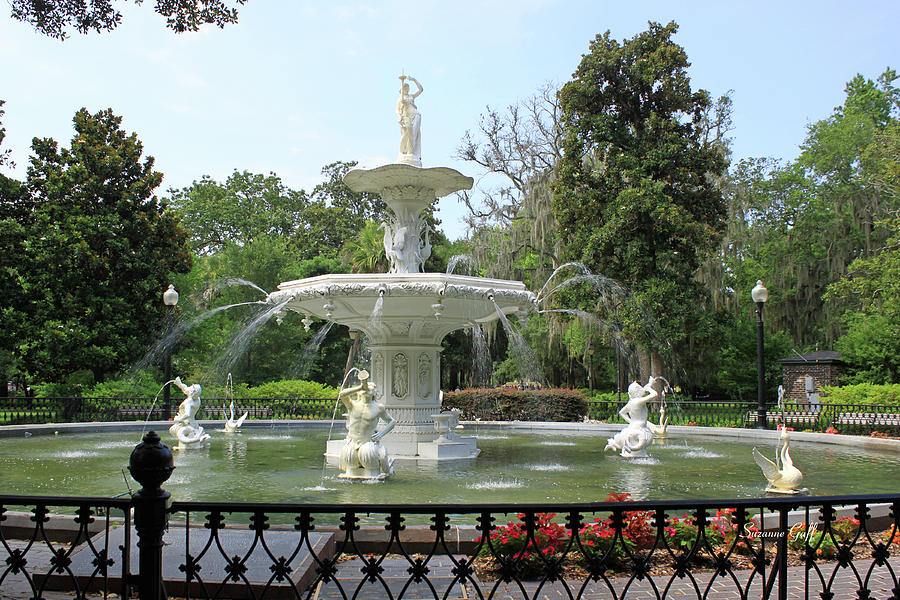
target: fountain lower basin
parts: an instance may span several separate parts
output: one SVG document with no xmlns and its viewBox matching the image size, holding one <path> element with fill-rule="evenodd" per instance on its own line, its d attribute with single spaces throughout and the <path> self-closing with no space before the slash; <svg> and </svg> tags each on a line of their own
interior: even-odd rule
<svg viewBox="0 0 900 600">
<path fill-rule="evenodd" d="M 668 440 L 650 446 L 650 459 L 624 459 L 601 451 L 614 426 L 575 424 L 514 424 L 499 426 L 465 423 L 467 433 L 478 437 L 482 453 L 476 461 L 400 461 L 389 481 L 368 485 L 339 479 L 337 467 L 323 467 L 322 448 L 328 434 L 327 423 L 267 426 L 257 422 L 246 422 L 241 433 L 227 436 L 217 432 L 222 423 L 202 422 L 213 436 L 207 449 L 175 453 L 176 469 L 164 487 L 179 501 L 256 501 L 338 503 L 468 503 L 589 502 L 603 500 L 611 493 L 629 492 L 636 500 L 763 497 L 766 483 L 752 459 L 751 447 L 767 450 L 775 446 L 776 432 L 717 430 L 706 435 L 695 428 L 670 427 Z M 0 468 L 3 494 L 67 495 L 76 489 L 90 489 L 92 495 L 111 496 L 128 491 L 121 470 L 141 435 L 139 425 L 126 429 L 84 424 L 81 428 L 112 430 L 105 433 L 70 433 L 65 426 L 57 426 L 60 435 L 53 436 L 54 426 L 17 427 L 16 436 L 0 438 Z M 813 495 L 895 492 L 900 485 L 900 441 L 793 432 L 792 454 L 806 475 L 804 483 Z M 26 439 L 23 430 L 36 432 Z"/>
</svg>

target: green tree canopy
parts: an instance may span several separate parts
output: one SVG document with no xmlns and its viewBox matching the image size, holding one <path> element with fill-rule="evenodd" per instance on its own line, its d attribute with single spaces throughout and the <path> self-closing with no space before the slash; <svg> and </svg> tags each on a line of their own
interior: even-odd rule
<svg viewBox="0 0 900 600">
<path fill-rule="evenodd" d="M 837 299 L 846 308 L 842 319 L 847 331 L 837 342 L 837 347 L 850 367 L 849 383 L 900 383 L 900 219 L 895 218 L 884 224 L 894 232 L 882 248 L 870 258 L 858 259 L 851 264 L 845 277 L 829 286 L 827 295 L 828 299 Z"/>
<path fill-rule="evenodd" d="M 25 369 L 40 380 L 62 380 L 66 374 L 88 368 L 98 382 L 139 357 L 161 327 L 162 313 L 160 295 L 173 272 L 185 272 L 191 264 L 185 234 L 172 217 L 165 215 L 153 192 L 163 177 L 153 169 L 153 158 L 142 158 L 143 147 L 136 135 L 120 130 L 121 119 L 108 110 L 92 114 L 83 108 L 74 117 L 75 135 L 69 148 L 60 149 L 52 139 L 35 139 L 24 197 L 17 198 L 18 212 L 25 236 L 21 276 L 23 292 L 28 299 L 28 331 L 18 345 Z"/>
<path fill-rule="evenodd" d="M 171 192 L 170 208 L 189 232 L 192 253 L 206 255 L 222 251 L 228 244 L 247 245 L 264 236 L 289 237 L 305 226 L 306 211 L 311 201 L 303 190 L 296 191 L 285 186 L 280 178 L 273 173 L 266 175 L 235 171 L 222 185 L 207 176 L 183 189 Z"/>
<path fill-rule="evenodd" d="M 115 0 L 10 0 L 12 18 L 30 24 L 40 34 L 61 40 L 66 39 L 73 30 L 85 35 L 91 31 L 100 32 L 113 30 L 120 24 L 122 15 L 114 6 Z M 237 22 L 238 12 L 236 6 L 245 4 L 246 0 L 156 0 L 154 10 L 166 19 L 166 26 L 176 32 L 197 31 L 204 24 L 214 24 L 220 27 Z M 134 4 L 141 4 L 143 0 L 134 0 Z"/>
<path fill-rule="evenodd" d="M 693 91 L 687 72 L 689 65 L 685 51 L 671 39 L 678 29 L 674 22 L 664 26 L 651 22 L 648 30 L 620 43 L 606 33 L 595 38 L 571 80 L 559 92 L 566 132 L 553 206 L 571 258 L 580 260 L 595 272 L 614 278 L 632 289 L 629 332 L 649 345 L 652 337 L 677 342 L 690 332 L 693 310 L 703 293 L 693 278 L 700 261 L 717 243 L 724 225 L 725 203 L 713 177 L 723 174 L 727 163 L 722 146 L 708 136 L 707 118 L 713 104 L 707 91 Z"/>
<path fill-rule="evenodd" d="M 897 139 L 898 91 L 893 84 L 898 75 L 888 68 L 876 81 L 857 75 L 847 84 L 845 101 L 828 117 L 810 125 L 799 160 L 784 164 L 768 159 L 746 159 L 734 167 L 728 182 L 729 216 L 727 233 L 716 255 L 706 264 L 704 278 L 719 301 L 736 309 L 737 300 L 748 301 L 749 292 L 758 278 L 763 280 L 771 292 L 766 308 L 766 321 L 772 329 L 788 331 L 796 345 L 833 344 L 842 333 L 841 314 L 854 306 L 844 304 L 845 295 L 825 294 L 828 285 L 843 277 L 853 260 L 874 256 L 891 233 L 885 219 L 900 207 L 897 189 Z"/>
<path fill-rule="evenodd" d="M 325 166 L 321 171 L 326 180 L 315 187 L 312 193 L 312 200 L 304 215 L 305 225 L 294 234 L 293 244 L 302 259 L 309 259 L 317 254 L 324 253 L 330 256 L 340 256 L 345 243 L 356 238 L 359 232 L 363 230 L 368 221 L 380 221 L 386 218 L 388 208 L 378 194 L 353 192 L 344 182 L 343 177 L 358 163 L 338 161 Z"/>
</svg>

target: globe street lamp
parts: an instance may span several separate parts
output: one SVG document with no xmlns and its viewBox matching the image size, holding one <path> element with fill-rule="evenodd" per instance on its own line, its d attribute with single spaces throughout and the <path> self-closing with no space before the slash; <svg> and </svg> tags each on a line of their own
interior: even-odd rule
<svg viewBox="0 0 900 600">
<path fill-rule="evenodd" d="M 751 296 L 757 307 L 757 358 L 758 384 L 757 429 L 767 429 L 767 423 L 765 393 L 763 325 L 763 307 L 768 297 L 768 291 L 764 286 L 761 280 L 758 280 L 756 285 L 751 291 Z"/>
<path fill-rule="evenodd" d="M 171 417 L 170 385 L 171 375 L 171 340 L 166 339 L 165 352 L 163 364 L 165 384 L 163 391 L 163 417 L 166 421 Z M 168 288 L 162 295 L 164 305 L 168 306 L 168 311 L 166 323 L 166 338 L 171 334 L 172 329 L 174 322 L 174 311 L 177 304 L 179 295 L 175 289 L 173 284 L 169 284 Z"/>
</svg>

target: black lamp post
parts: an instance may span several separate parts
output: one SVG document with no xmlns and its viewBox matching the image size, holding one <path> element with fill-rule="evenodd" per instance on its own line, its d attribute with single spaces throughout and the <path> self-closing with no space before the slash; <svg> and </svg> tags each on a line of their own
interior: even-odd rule
<svg viewBox="0 0 900 600">
<path fill-rule="evenodd" d="M 622 370 L 621 349 L 620 344 L 618 339 L 615 339 L 617 360 L 616 365 L 616 379 L 617 401 L 621 403 L 622 381 Z"/>
<path fill-rule="evenodd" d="M 757 359 L 758 381 L 757 429 L 767 429 L 767 423 L 765 393 L 764 356 L 763 308 L 768 296 L 768 291 L 763 285 L 762 281 L 758 280 L 756 285 L 751 291 L 751 296 L 757 307 Z"/>
<path fill-rule="evenodd" d="M 165 384 L 163 391 L 163 419 L 168 420 L 171 415 L 170 383 L 171 377 L 171 362 L 172 348 L 171 340 L 167 340 L 163 364 Z M 164 304 L 168 307 L 168 311 L 166 323 L 166 337 L 170 336 L 174 322 L 174 311 L 178 301 L 178 294 L 171 283 L 162 296 Z"/>
<path fill-rule="evenodd" d="M 587 355 L 588 353 L 588 369 L 589 395 L 593 397 L 593 387 L 592 372 L 593 358 L 595 351 L 593 342 L 590 342 L 588 348 Z"/>
</svg>

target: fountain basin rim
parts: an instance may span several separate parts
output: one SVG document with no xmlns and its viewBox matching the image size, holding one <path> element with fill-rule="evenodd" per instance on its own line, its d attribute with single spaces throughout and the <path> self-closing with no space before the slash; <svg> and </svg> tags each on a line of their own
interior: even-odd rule
<svg viewBox="0 0 900 600">
<path fill-rule="evenodd" d="M 485 291 L 492 289 L 503 292 L 511 291 L 523 293 L 533 298 L 534 294 L 526 289 L 525 284 L 520 281 L 496 279 L 472 276 L 441 273 L 354 273 L 350 274 L 329 274 L 283 282 L 278 285 L 278 290 L 282 291 L 316 287 L 322 285 L 355 285 L 374 286 L 377 294 L 377 286 L 385 285 L 390 292 L 392 287 L 402 286 L 404 284 L 431 284 L 483 289 Z M 278 292 L 269 295 L 277 298 Z M 322 294 L 328 294 L 329 290 L 324 290 Z"/>
<path fill-rule="evenodd" d="M 521 311 L 528 312 L 534 309 L 535 295 L 521 282 L 442 273 L 392 273 L 388 274 L 328 274 L 283 283 L 266 298 L 269 305 L 281 306 L 285 311 L 291 311 L 361 329 L 376 343 L 396 343 L 401 339 L 421 344 L 437 345 L 450 332 L 479 323 L 487 323 L 498 319 L 498 309 L 507 315 Z M 379 321 L 372 320 L 372 315 L 376 306 L 381 307 Z"/>
<path fill-rule="evenodd" d="M 386 188 L 402 186 L 409 186 L 431 190 L 437 199 L 457 191 L 471 189 L 474 184 L 474 178 L 464 175 L 458 171 L 449 167 L 421 167 L 400 163 L 393 163 L 369 169 L 353 169 L 344 176 L 344 181 L 353 192 L 364 192 L 383 193 Z M 425 202 L 430 202 L 429 198 L 424 198 Z"/>
<path fill-rule="evenodd" d="M 115 422 L 56 423 L 29 425 L 7 425 L 0 428 L 0 438 L 24 437 L 25 431 L 35 435 L 52 435 L 56 432 L 81 433 L 123 432 L 149 430 L 165 431 L 172 421 L 119 421 Z M 606 433 L 619 431 L 623 425 L 614 423 L 495 421 L 459 421 L 466 428 L 465 435 L 478 435 L 473 430 L 478 427 L 498 429 L 545 431 L 572 431 Z M 900 451 L 900 439 L 880 438 L 853 435 L 795 431 L 791 431 L 791 441 L 812 442 L 875 450 Z M 669 425 L 668 430 L 674 433 L 690 435 L 701 435 L 724 438 L 757 439 L 761 441 L 776 440 L 781 432 L 774 430 L 740 429 L 725 427 L 709 427 Z M 241 429 L 306 429 L 315 430 L 328 429 L 332 420 L 312 420 L 274 419 L 246 421 Z M 214 427 L 224 424 L 225 420 L 199 420 L 204 427 Z M 336 420 L 335 425 L 343 425 L 343 420 Z M 163 437 L 163 444 L 173 440 Z M 136 439 L 135 446 L 141 441 Z"/>
</svg>

